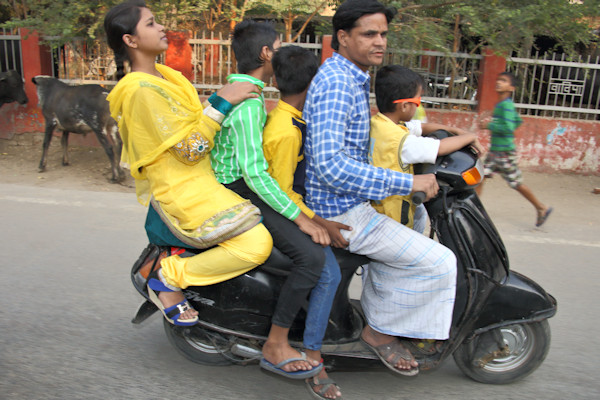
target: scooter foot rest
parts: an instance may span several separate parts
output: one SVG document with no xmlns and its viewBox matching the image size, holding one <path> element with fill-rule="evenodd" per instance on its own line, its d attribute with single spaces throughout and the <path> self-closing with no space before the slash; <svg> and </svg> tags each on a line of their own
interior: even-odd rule
<svg viewBox="0 0 600 400">
<path fill-rule="evenodd" d="M 137 311 L 135 316 L 132 320 L 132 324 L 140 324 L 154 314 L 158 309 L 155 304 L 149 301 L 144 301 L 140 306 Z"/>
</svg>

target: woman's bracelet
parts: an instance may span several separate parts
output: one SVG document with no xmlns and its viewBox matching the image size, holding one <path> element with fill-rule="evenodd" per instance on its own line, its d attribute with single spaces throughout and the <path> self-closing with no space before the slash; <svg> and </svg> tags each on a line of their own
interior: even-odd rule
<svg viewBox="0 0 600 400">
<path fill-rule="evenodd" d="M 217 93 L 213 93 L 208 99 L 208 101 L 212 106 L 214 108 L 218 111 L 225 115 L 226 115 L 230 112 L 233 107 L 233 105 L 223 98 L 217 95 Z"/>
</svg>

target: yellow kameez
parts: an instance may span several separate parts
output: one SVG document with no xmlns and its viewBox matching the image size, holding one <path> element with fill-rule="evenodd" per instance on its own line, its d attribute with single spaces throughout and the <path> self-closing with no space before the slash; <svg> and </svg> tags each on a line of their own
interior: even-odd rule
<svg viewBox="0 0 600 400">
<path fill-rule="evenodd" d="M 136 193 L 141 204 L 148 205 L 151 196 L 159 203 L 161 208 L 181 229 L 192 231 L 201 229 L 207 222 L 213 220 L 229 210 L 249 205 L 248 201 L 221 185 L 216 179 L 210 164 L 209 149 L 213 147 L 213 139 L 220 125 L 205 114 L 195 89 L 183 75 L 168 67 L 157 64 L 156 68 L 165 79 L 141 72 L 133 72 L 126 75 L 108 95 L 112 117 L 117 120 L 123 143 L 123 161 L 128 164 L 136 183 Z M 163 275 L 170 284 L 184 288 L 188 286 L 213 284 L 238 276 L 265 261 L 271 251 L 272 239 L 263 224 L 258 224 L 249 230 L 223 242 L 217 247 L 185 260 L 175 256 L 162 260 Z M 181 146 L 198 146 L 190 151 L 182 151 Z"/>
</svg>

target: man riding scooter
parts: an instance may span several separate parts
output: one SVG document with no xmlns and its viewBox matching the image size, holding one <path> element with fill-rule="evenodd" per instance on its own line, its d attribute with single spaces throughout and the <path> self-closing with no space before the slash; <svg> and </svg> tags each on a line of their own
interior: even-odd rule
<svg viewBox="0 0 600 400">
<path fill-rule="evenodd" d="M 368 323 L 361 336 L 364 343 L 376 353 L 384 364 L 397 373 L 410 376 L 418 373 L 418 364 L 411 353 L 397 337 L 444 340 L 448 338 L 452 316 L 456 275 L 456 258 L 449 249 L 390 218 L 377 212 L 367 200 L 381 200 L 392 195 L 406 195 L 412 192 L 423 191 L 429 199 L 437 194 L 438 186 L 433 175 L 414 176 L 371 166 L 368 161 L 370 116 L 368 67 L 381 65 L 386 49 L 388 24 L 396 13 L 375 0 L 348 0 L 339 7 L 333 17 L 334 31 L 332 45 L 336 53 L 321 66 L 309 89 L 303 114 L 307 124 L 306 152 L 307 166 L 306 177 L 307 205 L 324 218 L 351 226 L 353 230 L 344 236 L 350 243 L 348 251 L 364 255 L 377 262 L 371 266 L 372 271 L 391 277 L 400 288 L 404 279 L 414 279 L 413 291 L 427 291 L 431 294 L 415 303 L 414 297 L 403 307 L 395 306 L 387 294 L 377 299 L 363 296 L 362 302 Z M 399 252 L 401 243 L 405 244 Z"/>
</svg>

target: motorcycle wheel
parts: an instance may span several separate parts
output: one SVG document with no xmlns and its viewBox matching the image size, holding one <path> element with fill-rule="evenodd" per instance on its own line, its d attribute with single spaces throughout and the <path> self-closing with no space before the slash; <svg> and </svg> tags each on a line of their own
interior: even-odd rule
<svg viewBox="0 0 600 400">
<path fill-rule="evenodd" d="M 217 334 L 196 326 L 192 328 L 188 327 L 182 327 L 171 324 L 165 320 L 164 323 L 165 332 L 169 341 L 183 356 L 196 363 L 204 365 L 217 366 L 225 366 L 233 364 L 227 357 L 230 353 L 227 346 L 227 342 Z"/>
<path fill-rule="evenodd" d="M 466 375 L 476 381 L 491 384 L 504 384 L 513 382 L 523 378 L 531 373 L 540 366 L 547 354 L 550 346 L 551 334 L 548 320 L 538 322 L 517 324 L 501 327 L 496 329 L 502 337 L 505 344 L 508 345 L 509 353 L 497 356 L 485 363 L 481 363 L 480 358 L 475 358 L 476 349 L 482 340 L 481 335 L 476 336 L 470 343 L 463 343 L 453 354 L 454 359 L 460 370 Z M 491 345 L 489 351 L 494 351 L 493 347 L 498 347 Z"/>
</svg>

